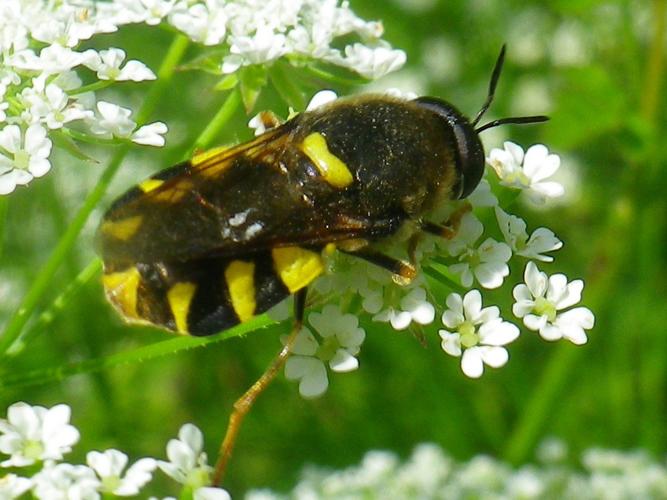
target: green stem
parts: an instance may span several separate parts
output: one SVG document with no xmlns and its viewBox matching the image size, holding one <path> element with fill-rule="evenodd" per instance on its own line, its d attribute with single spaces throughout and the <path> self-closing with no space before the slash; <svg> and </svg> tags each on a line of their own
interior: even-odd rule
<svg viewBox="0 0 667 500">
<path fill-rule="evenodd" d="M 70 95 L 74 95 L 81 94 L 86 92 L 97 91 L 108 87 L 115 83 L 113 80 L 101 80 L 94 83 L 80 87 L 76 89 L 67 92 Z"/>
<path fill-rule="evenodd" d="M 59 241 L 51 255 L 36 277 L 18 309 L 10 319 L 0 340 L 0 353 L 6 353 L 19 335 L 45 293 L 49 288 L 56 272 L 74 245 L 88 218 L 101 199 L 129 150 L 129 145 L 123 145 L 116 151 L 95 187 L 91 191 L 78 212 Z M 137 114 L 137 123 L 141 124 L 145 122 L 157 106 L 161 98 L 169 86 L 177 65 L 183 56 L 188 45 L 188 39 L 182 36 L 177 36 L 172 43 L 158 72 L 158 79 L 149 92 L 143 105 Z"/>
<path fill-rule="evenodd" d="M 4 251 L 5 231 L 7 223 L 8 199 L 6 196 L 0 196 L 0 262 Z"/>
<path fill-rule="evenodd" d="M 95 359 L 90 359 L 67 365 L 62 365 L 4 377 L 0 385 L 0 391 L 22 387 L 57 382 L 75 374 L 90 373 L 121 365 L 136 363 L 190 349 L 203 346 L 239 336 L 265 328 L 276 323 L 265 314 L 261 314 L 249 321 L 215 335 L 202 337 L 182 336 L 159 342 L 138 348 L 132 351 L 127 351 Z"/>
<path fill-rule="evenodd" d="M 194 143 L 189 152 L 188 157 L 192 155 L 195 151 L 204 149 L 211 145 L 239 106 L 241 101 L 239 92 L 237 87 L 230 93 L 216 114 L 201 133 Z"/>
<path fill-rule="evenodd" d="M 662 89 L 662 83 L 664 63 L 664 56 L 663 58 L 665 32 L 667 21 L 667 1 L 663 0 L 654 0 L 652 5 L 653 35 L 648 55 L 647 72 L 645 79 L 646 83 L 642 92 L 641 111 L 641 115 L 650 123 L 654 122 L 657 111 Z"/>
<path fill-rule="evenodd" d="M 21 353 L 25 348 L 29 342 L 45 331 L 57 316 L 67 305 L 72 297 L 75 295 L 98 274 L 102 267 L 102 262 L 98 259 L 93 259 L 65 289 L 62 293 L 58 295 L 48 308 L 41 313 L 35 323 L 16 340 L 7 353 L 10 356 L 15 356 Z"/>
</svg>

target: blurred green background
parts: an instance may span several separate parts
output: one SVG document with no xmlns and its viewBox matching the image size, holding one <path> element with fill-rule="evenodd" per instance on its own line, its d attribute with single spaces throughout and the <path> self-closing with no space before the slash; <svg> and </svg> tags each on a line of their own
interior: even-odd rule
<svg viewBox="0 0 667 500">
<path fill-rule="evenodd" d="M 386 39 L 409 54 L 406 68 L 380 83 L 445 98 L 470 115 L 483 103 L 493 63 L 502 44 L 508 43 L 508 56 L 490 117 L 546 113 L 553 119 L 544 126 L 497 128 L 483 137 L 488 149 L 509 138 L 525 147 L 540 141 L 562 156 L 561 179 L 569 193 L 564 200 L 539 211 L 522 206 L 514 210 L 528 220 L 528 228 L 549 227 L 566 243 L 554 264 L 540 266 L 548 273 L 560 271 L 585 281 L 584 304 L 594 311 L 597 322 L 587 345 L 548 344 L 527 330 L 510 348 L 511 362 L 501 370 L 488 370 L 480 380 L 467 380 L 460 372 L 458 360 L 445 356 L 437 344 L 437 322 L 425 329 L 430 344 L 425 348 L 410 332 L 398 333 L 383 325 L 366 322 L 367 335 L 357 372 L 333 376 L 326 396 L 313 401 L 302 401 L 295 385 L 280 377 L 261 398 L 244 424 L 225 484 L 235 495 L 254 487 L 289 488 L 305 462 L 340 468 L 357 462 L 367 449 L 389 449 L 406 456 L 418 442 L 436 442 L 460 460 L 485 452 L 517 464 L 533 459 L 536 444 L 548 435 L 563 438 L 574 452 L 595 445 L 625 449 L 640 447 L 662 457 L 667 445 L 667 274 L 665 106 L 666 2 L 571 0 L 532 2 L 513 0 L 440 1 L 434 0 L 352 0 L 352 8 L 365 19 L 382 19 Z M 114 447 L 136 456 L 164 456 L 164 445 L 184 422 L 193 422 L 205 432 L 208 455 L 214 459 L 233 401 L 258 377 L 279 347 L 278 337 L 285 325 L 212 345 L 154 359 L 24 386 L 3 384 L 16 375 L 127 352 L 166 338 L 155 329 L 125 326 L 106 303 L 98 275 L 67 300 L 56 316 L 31 323 L 37 335 L 24 351 L 2 361 L 0 379 L 1 410 L 17 400 L 48 406 L 64 401 L 73 407 L 73 421 L 83 435 L 70 460 L 83 461 L 86 450 Z M 100 164 L 76 162 L 64 155 L 55 158 L 53 173 L 1 200 L 0 326 L 8 319 L 100 173 L 107 152 L 93 152 Z M 171 91 L 150 119 L 166 121 L 170 128 L 166 149 L 138 151 L 129 157 L 53 283 L 41 307 L 47 307 L 94 257 L 92 235 L 105 206 L 116 196 L 148 174 L 178 161 L 221 103 L 225 94 L 211 90 L 216 78 L 199 72 L 178 72 Z M 146 27 L 125 27 L 118 34 L 96 37 L 95 46 L 118 46 L 156 70 L 172 35 L 152 28 L 148 44 Z M 248 138 L 247 118 L 240 110 L 220 143 Z M 113 97 L 136 109 L 150 84 L 127 85 L 127 94 Z M 268 92 L 257 106 L 286 116 L 286 105 Z M 507 288 L 491 295 L 508 315 L 512 304 Z M 522 268 L 514 267 L 511 278 L 519 280 Z"/>
</svg>

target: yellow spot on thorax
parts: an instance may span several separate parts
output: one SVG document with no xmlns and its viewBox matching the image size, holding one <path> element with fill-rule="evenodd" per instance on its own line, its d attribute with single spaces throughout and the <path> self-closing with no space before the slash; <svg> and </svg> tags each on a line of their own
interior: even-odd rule
<svg viewBox="0 0 667 500">
<path fill-rule="evenodd" d="M 349 169 L 345 163 L 329 151 L 326 140 L 322 134 L 315 132 L 307 136 L 302 142 L 301 147 L 304 153 L 308 156 L 327 183 L 337 188 L 344 188 L 350 185 L 353 181 L 353 177 Z"/>
<path fill-rule="evenodd" d="M 164 181 L 157 179 L 151 179 L 149 178 L 138 185 L 139 189 L 146 193 L 151 191 L 157 188 L 164 183 Z"/>
<path fill-rule="evenodd" d="M 236 260 L 230 263 L 225 270 L 224 274 L 231 300 L 232 306 L 238 317 L 241 322 L 247 321 L 253 317 L 256 308 L 256 304 L 254 280 L 254 274 L 255 264 L 252 262 L 247 262 Z"/>
<path fill-rule="evenodd" d="M 102 232 L 108 236 L 124 241 L 126 241 L 132 237 L 137 231 L 141 225 L 143 219 L 141 215 L 137 215 L 116 221 L 103 221 L 101 228 Z"/>
<path fill-rule="evenodd" d="M 172 286 L 167 293 L 167 298 L 175 323 L 177 331 L 181 333 L 188 333 L 188 328 L 187 318 L 190 309 L 190 305 L 196 289 L 196 284 L 188 282 L 179 282 Z"/>
<path fill-rule="evenodd" d="M 140 273 L 136 267 L 132 267 L 123 271 L 104 274 L 102 280 L 108 298 L 124 316 L 134 319 L 139 319 L 137 311 L 137 300 L 138 290 L 141 280 Z"/>
<path fill-rule="evenodd" d="M 275 270 L 285 285 L 291 293 L 294 293 L 307 285 L 324 272 L 324 264 L 321 255 L 315 252 L 298 247 L 279 247 L 272 249 L 272 256 Z"/>
</svg>

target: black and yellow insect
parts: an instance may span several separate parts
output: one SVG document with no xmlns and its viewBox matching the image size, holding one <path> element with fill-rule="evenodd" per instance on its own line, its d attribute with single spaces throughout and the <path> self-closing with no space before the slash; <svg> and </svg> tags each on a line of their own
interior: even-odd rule
<svg viewBox="0 0 667 500">
<path fill-rule="evenodd" d="M 425 220 L 430 210 L 441 203 L 467 197 L 480 182 L 486 157 L 478 135 L 481 130 L 503 123 L 543 122 L 544 117 L 507 118 L 474 128 L 492 100 L 504 57 L 504 47 L 493 73 L 487 101 L 474 120 L 470 121 L 449 103 L 436 98 L 399 99 L 381 95 L 366 95 L 337 101 L 312 111 L 304 112 L 247 143 L 230 148 L 213 149 L 148 178 L 114 202 L 99 227 L 98 242 L 104 265 L 103 283 L 108 297 L 125 318 L 195 335 L 212 334 L 249 319 L 306 287 L 324 271 L 322 252 L 337 249 L 360 256 L 409 279 L 415 268 L 375 252 L 374 244 L 393 235 L 407 222 L 431 232 L 443 229 Z"/>
</svg>

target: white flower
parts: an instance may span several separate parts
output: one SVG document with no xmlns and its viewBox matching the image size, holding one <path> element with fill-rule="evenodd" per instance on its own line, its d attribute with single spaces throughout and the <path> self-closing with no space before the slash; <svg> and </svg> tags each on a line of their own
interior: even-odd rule
<svg viewBox="0 0 667 500">
<path fill-rule="evenodd" d="M 464 287 L 470 287 L 473 283 L 473 275 L 484 288 L 491 289 L 501 287 L 504 277 L 509 275 L 509 267 L 507 263 L 511 256 L 511 248 L 504 243 L 497 242 L 491 238 L 487 238 L 479 247 L 475 248 L 475 244 L 483 232 L 483 226 L 473 214 L 468 212 L 461 219 L 461 223 L 455 238 L 443 243 L 451 255 L 458 258 L 459 263 L 448 266 L 449 270 L 460 277 L 461 282 Z"/>
<path fill-rule="evenodd" d="M 169 18 L 172 25 L 186 34 L 194 41 L 207 45 L 215 45 L 222 42 L 226 33 L 227 15 L 224 9 L 224 4 L 209 0 L 204 3 L 197 3 L 189 7 L 186 2 L 179 2 L 171 13 Z"/>
<path fill-rule="evenodd" d="M 526 229 L 526 223 L 520 218 L 503 211 L 500 207 L 496 206 L 495 209 L 496 215 L 500 229 L 507 243 L 515 254 L 531 259 L 535 259 L 545 262 L 553 262 L 553 257 L 546 255 L 542 253 L 558 250 L 564 245 L 554 234 L 552 231 L 546 228 L 539 228 L 534 231 L 529 238 Z"/>
<path fill-rule="evenodd" d="M 544 272 L 540 272 L 536 265 L 532 261 L 527 264 L 524 274 L 525 284 L 519 284 L 513 289 L 513 294 L 516 301 L 513 307 L 513 312 L 517 318 L 522 318 L 526 328 L 539 332 L 540 336 L 546 340 L 556 340 L 565 338 L 578 345 L 586 343 L 588 339 L 584 330 L 591 329 L 594 325 L 594 315 L 588 308 L 579 307 L 558 313 L 580 302 L 584 284 L 582 280 L 574 280 L 568 284 L 566 275 L 556 274 L 549 277 Z"/>
<path fill-rule="evenodd" d="M 230 494 L 225 490 L 221 488 L 211 487 L 200 487 L 194 491 L 193 496 L 193 500 L 231 500 Z"/>
<path fill-rule="evenodd" d="M 128 117 L 131 115 L 131 110 L 105 101 L 97 101 L 97 109 L 100 115 L 88 121 L 91 132 L 102 137 L 111 139 L 113 137 L 126 138 L 130 137 L 137 124 Z"/>
<path fill-rule="evenodd" d="M 511 142 L 504 142 L 504 149 L 492 149 L 486 162 L 495 170 L 502 184 L 514 188 L 523 189 L 534 202 L 542 204 L 549 198 L 561 197 L 564 193 L 563 186 L 557 182 L 544 180 L 556 173 L 560 165 L 560 157 L 555 154 L 550 154 L 547 148 L 543 145 L 539 144 L 531 146 L 525 153 L 521 147 Z"/>
<path fill-rule="evenodd" d="M 75 67 L 86 63 L 95 57 L 95 51 L 91 50 L 81 53 L 65 47 L 56 44 L 47 46 L 41 50 L 38 57 L 32 49 L 26 49 L 16 53 L 6 59 L 7 64 L 18 69 L 37 71 L 45 75 L 49 75 L 61 73 L 70 70 Z"/>
<path fill-rule="evenodd" d="M 48 159 L 51 151 L 52 143 L 46 136 L 46 130 L 39 124 L 32 124 L 27 129 L 23 138 L 20 129 L 17 125 L 7 125 L 0 132 L 0 194 L 12 193 L 17 185 L 25 185 L 35 177 L 40 177 L 46 174 L 50 169 L 51 165 Z"/>
<path fill-rule="evenodd" d="M 60 500 L 68 500 L 72 499 L 81 500 L 96 500 L 100 498 L 98 490 L 100 483 L 92 469 L 82 465 L 73 465 L 65 463 L 61 463 L 53 466 L 46 467 L 33 477 L 35 484 L 33 490 L 36 497 L 41 499 Z"/>
<path fill-rule="evenodd" d="M 321 90 L 314 94 L 308 104 L 306 108 L 307 111 L 310 111 L 326 105 L 334 101 L 338 98 L 337 94 L 331 90 Z"/>
<path fill-rule="evenodd" d="M 213 469 L 207 463 L 207 456 L 203 449 L 203 436 L 200 430 L 192 424 L 184 424 L 179 431 L 178 439 L 171 439 L 167 446 L 167 455 L 170 462 L 158 461 L 158 467 L 166 474 L 178 482 L 195 489 L 208 485 L 210 481 L 210 475 Z"/>
<path fill-rule="evenodd" d="M 433 305 L 426 300 L 426 292 L 424 288 L 416 287 L 401 299 L 399 308 L 390 307 L 373 316 L 373 320 L 377 321 L 390 322 L 392 326 L 395 330 L 402 330 L 406 328 L 413 322 L 423 325 L 432 323 L 435 317 L 435 309 Z"/>
<path fill-rule="evenodd" d="M 291 350 L 292 354 L 288 359 L 285 366 L 285 376 L 290 380 L 299 380 L 299 392 L 305 398 L 311 398 L 319 396 L 325 392 L 328 386 L 328 381 L 325 363 L 335 372 L 346 372 L 354 370 L 358 367 L 357 355 L 365 337 L 365 331 L 358 326 L 358 318 L 351 314 L 344 314 L 337 306 L 330 304 L 323 308 L 321 313 L 311 313 L 308 319 L 310 323 L 322 338 L 322 344 L 318 342 L 310 331 L 305 327 L 298 333 L 296 341 Z"/>
<path fill-rule="evenodd" d="M 153 122 L 153 123 L 143 126 L 138 129 L 132 134 L 131 139 L 135 143 L 143 145 L 148 145 L 158 147 L 164 146 L 165 142 L 163 135 L 167 133 L 168 129 L 166 124 L 162 122 Z"/>
<path fill-rule="evenodd" d="M 508 360 L 509 355 L 504 346 L 517 338 L 520 330 L 514 325 L 499 318 L 499 309 L 495 306 L 482 308 L 481 293 L 477 290 L 471 290 L 462 299 L 459 294 L 453 293 L 447 297 L 446 302 L 448 309 L 443 313 L 442 322 L 448 329 L 439 331 L 442 342 L 442 347 L 445 352 L 453 356 L 461 356 L 461 368 L 465 375 L 472 378 L 478 378 L 483 374 L 484 364 L 497 368 L 503 366 Z"/>
<path fill-rule="evenodd" d="M 498 205 L 498 200 L 492 191 L 489 182 L 483 178 L 475 189 L 466 199 L 472 206 L 477 208 L 488 207 L 494 207 Z"/>
<path fill-rule="evenodd" d="M 164 17 L 168 16 L 174 7 L 176 0 L 140 0 L 140 2 L 145 9 L 145 17 L 144 22 L 149 25 L 156 25 L 160 23 Z"/>
<path fill-rule="evenodd" d="M 63 404 L 57 405 L 49 409 L 39 406 L 31 406 L 20 401 L 10 406 L 7 411 L 7 420 L 0 419 L 0 452 L 10 455 L 9 459 L 0 463 L 1 467 L 18 467 L 31 465 L 39 461 L 50 460 L 61 460 L 64 454 L 70 452 L 72 446 L 79 440 L 79 433 L 75 427 L 69 424 L 70 414 L 70 408 Z"/>
<path fill-rule="evenodd" d="M 136 60 L 127 61 L 121 69 L 121 65 L 125 59 L 126 55 L 123 50 L 116 48 L 111 48 L 106 50 L 102 50 L 98 53 L 95 52 L 93 57 L 85 63 L 87 67 L 96 72 L 97 76 L 100 80 L 107 80 L 122 81 L 131 80 L 137 82 L 147 80 L 154 80 L 157 76 L 143 63 Z"/>
<path fill-rule="evenodd" d="M 75 102 L 70 102 L 69 96 L 57 84 L 49 83 L 44 89 L 44 79 L 41 77 L 33 80 L 34 86 L 23 90 L 21 98 L 29 110 L 32 120 L 45 123 L 49 129 L 57 129 L 62 128 L 65 123 L 80 119 L 92 118 L 94 115 L 92 111 L 84 109 L 81 105 Z"/>
<path fill-rule="evenodd" d="M 332 62 L 345 66 L 365 77 L 371 79 L 377 79 L 393 71 L 400 69 L 406 62 L 406 56 L 405 52 L 383 45 L 375 47 L 369 47 L 360 43 L 353 44 L 345 47 L 345 57 L 338 56 L 332 59 Z"/>
<path fill-rule="evenodd" d="M 32 487 L 32 483 L 31 479 L 20 477 L 13 474 L 7 474 L 0 478 L 0 498 L 7 500 L 18 498 Z"/>
<path fill-rule="evenodd" d="M 253 64 L 263 64 L 274 60 L 287 53 L 288 49 L 285 44 L 286 38 L 283 34 L 274 32 L 272 28 L 266 25 L 263 25 L 258 27 L 253 36 L 231 36 L 230 56 L 225 57 L 222 66 L 223 73 L 231 73 L 237 70 L 241 66 Z"/>
<path fill-rule="evenodd" d="M 88 466 L 93 469 L 101 481 L 101 491 L 119 496 L 132 496 L 138 494 L 142 487 L 151 480 L 153 471 L 157 465 L 156 459 L 148 458 L 142 458 L 129 467 L 123 477 L 123 472 L 128 462 L 128 456 L 119 450 L 110 449 L 103 452 L 92 451 L 87 454 L 86 459 Z"/>
</svg>

